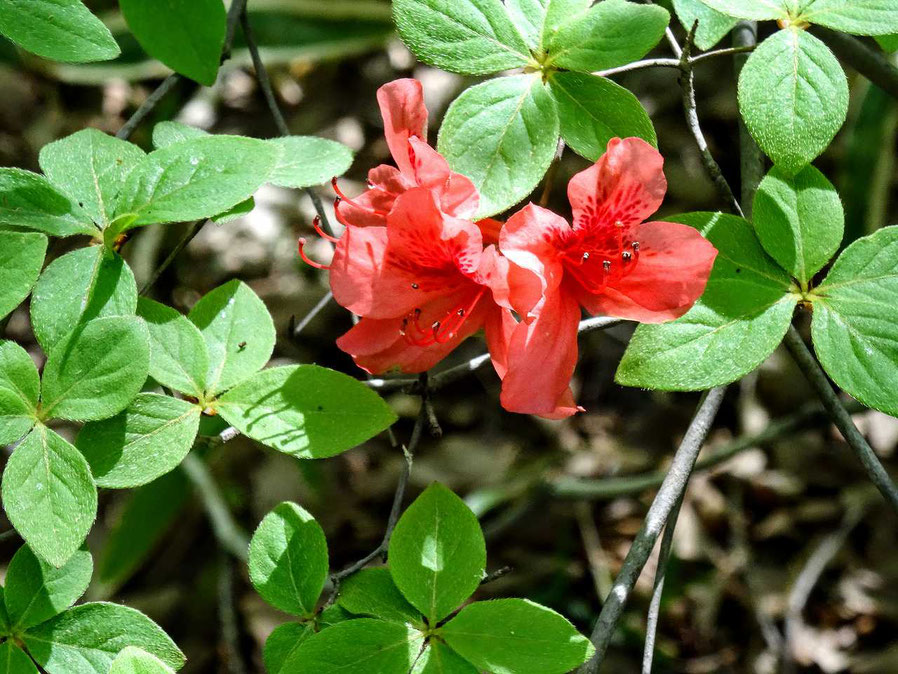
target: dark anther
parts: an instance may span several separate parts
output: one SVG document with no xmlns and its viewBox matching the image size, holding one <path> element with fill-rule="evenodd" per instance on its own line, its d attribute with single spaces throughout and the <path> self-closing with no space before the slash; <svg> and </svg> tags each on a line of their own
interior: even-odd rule
<svg viewBox="0 0 898 674">
<path fill-rule="evenodd" d="M 413 282 L 412 284 L 411 282 L 411 288 L 415 290 L 419 289 L 419 284 Z"/>
<path fill-rule="evenodd" d="M 606 260 L 604 261 L 603 262 L 603 267 L 606 272 L 610 272 L 611 268 L 611 261 Z"/>
<path fill-rule="evenodd" d="M 624 251 L 622 254 L 622 257 L 625 262 L 629 262 L 632 258 L 632 253 L 628 251 Z"/>
<path fill-rule="evenodd" d="M 583 261 L 589 260 L 590 254 L 589 252 L 584 252 L 582 256 Z"/>
<path fill-rule="evenodd" d="M 640 247 L 640 243 L 638 241 L 634 241 L 631 245 L 634 251 L 638 251 Z"/>
</svg>

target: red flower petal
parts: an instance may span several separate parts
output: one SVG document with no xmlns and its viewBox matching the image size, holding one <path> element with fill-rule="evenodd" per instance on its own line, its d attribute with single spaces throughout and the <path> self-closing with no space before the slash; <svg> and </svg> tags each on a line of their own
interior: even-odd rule
<svg viewBox="0 0 898 674">
<path fill-rule="evenodd" d="M 438 196 L 441 209 L 447 214 L 462 218 L 473 218 L 479 207 L 479 194 L 471 181 L 461 174 L 452 172 L 446 160 L 424 140 L 412 137 L 408 142 L 410 156 L 413 163 L 414 175 L 418 186 L 426 187 Z"/>
<path fill-rule="evenodd" d="M 541 298 L 555 291 L 562 279 L 563 269 L 561 258 L 565 243 L 573 234 L 571 227 L 563 218 L 544 208 L 530 204 L 509 219 L 500 233 L 500 250 L 519 269 L 509 272 L 509 297 L 512 307 L 523 316 L 536 312 Z"/>
<path fill-rule="evenodd" d="M 463 341 L 483 327 L 487 314 L 495 305 L 482 298 L 474 307 L 469 316 L 455 333 L 444 342 L 421 346 L 411 343 L 402 333 L 404 326 L 402 319 L 382 319 L 362 318 L 357 325 L 337 340 L 338 347 L 353 357 L 357 365 L 372 374 L 378 374 L 397 369 L 406 373 L 416 373 L 428 370 L 441 361 Z M 469 304 L 474 299 L 477 289 L 468 289 L 442 297 L 422 308 L 420 323 L 428 326 L 434 322 L 443 319 L 454 307 Z"/>
<path fill-rule="evenodd" d="M 667 184 L 663 171 L 663 158 L 655 148 L 639 138 L 615 139 L 610 141 L 606 152 L 595 165 L 573 177 L 569 184 L 568 195 L 573 211 L 575 229 L 587 228 L 619 222 L 626 226 L 640 223 L 657 211 L 661 204 L 666 191 Z"/>
<path fill-rule="evenodd" d="M 649 323 L 657 323 L 675 319 L 686 313 L 704 291 L 717 253 L 717 249 L 695 229 L 686 225 L 663 222 L 648 222 L 635 227 L 634 232 L 640 244 L 638 261 L 632 271 L 611 285 L 601 295 L 581 295 L 580 300 L 589 313 L 607 315 Z"/>
<path fill-rule="evenodd" d="M 569 387 L 578 357 L 577 336 L 581 312 L 578 302 L 569 292 L 557 291 L 547 296 L 539 316 L 530 323 L 520 323 L 513 333 L 508 351 L 507 372 L 503 380 L 501 402 L 506 410 L 520 413 L 546 415 L 556 418 L 573 415 L 579 410 L 574 404 Z"/>
<path fill-rule="evenodd" d="M 380 273 L 387 245 L 387 230 L 382 227 L 350 227 L 346 230 L 336 246 L 330 269 L 329 277 L 331 289 L 338 304 L 358 315 L 369 314 L 375 301 L 375 282 Z"/>
<path fill-rule="evenodd" d="M 419 81 L 412 79 L 398 79 L 383 86 L 376 92 L 385 126 L 385 135 L 389 149 L 397 165 L 402 173 L 412 176 L 413 170 L 409 150 L 408 139 L 414 136 L 426 140 L 428 115 L 423 98 L 423 88 Z"/>
</svg>

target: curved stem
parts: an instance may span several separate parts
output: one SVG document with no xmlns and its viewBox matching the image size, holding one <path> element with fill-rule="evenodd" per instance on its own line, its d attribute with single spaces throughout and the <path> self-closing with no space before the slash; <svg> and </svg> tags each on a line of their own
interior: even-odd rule
<svg viewBox="0 0 898 674">
<path fill-rule="evenodd" d="M 725 395 L 726 387 L 717 387 L 705 393 L 682 442 L 673 459 L 669 470 L 624 561 L 611 592 L 605 601 L 591 637 L 596 650 L 592 659 L 580 668 L 580 674 L 596 674 L 602 662 L 631 592 L 673 510 L 685 491 L 701 448 L 710 430 Z"/>
<path fill-rule="evenodd" d="M 894 510 L 898 513 L 898 489 L 869 444 L 852 421 L 850 414 L 829 382 L 826 374 L 793 325 L 787 333 L 784 342 L 801 370 L 817 393 L 832 420 L 842 434 L 848 444 L 858 457 L 871 480 Z"/>
</svg>

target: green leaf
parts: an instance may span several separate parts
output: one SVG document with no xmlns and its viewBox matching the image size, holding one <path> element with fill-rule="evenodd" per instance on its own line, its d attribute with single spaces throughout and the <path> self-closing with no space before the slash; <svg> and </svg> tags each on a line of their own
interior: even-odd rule
<svg viewBox="0 0 898 674">
<path fill-rule="evenodd" d="M 76 445 L 88 461 L 98 486 L 108 488 L 128 488 L 144 485 L 175 469 L 192 448 L 197 434 L 201 410 L 197 405 L 167 396 L 151 393 L 140 393 L 123 412 L 109 419 L 86 424 L 77 437 Z"/>
<path fill-rule="evenodd" d="M 46 237 L 40 233 L 20 232 L 2 232 L 3 246 L 0 250 L 0 320 L 11 312 L 28 296 L 40 274 L 46 253 L 48 242 Z"/>
<path fill-rule="evenodd" d="M 139 147 L 92 128 L 88 128 L 42 147 L 39 158 L 41 169 L 54 186 L 80 205 L 101 229 L 109 223 L 115 210 L 116 201 L 125 179 L 146 154 Z"/>
<path fill-rule="evenodd" d="M 802 12 L 801 18 L 813 24 L 824 26 L 840 31 L 857 35 L 882 36 L 898 31 L 898 7 L 893 0 L 814 0 L 807 9 Z"/>
<path fill-rule="evenodd" d="M 129 646 L 137 647 L 155 656 L 168 666 L 176 670 L 181 668 L 185 661 L 184 655 L 158 625 L 138 611 L 122 605 L 102 602 L 79 605 L 34 628 L 24 635 L 25 645 L 39 665 L 50 674 L 104 674 L 108 672 L 113 661 L 123 649 Z"/>
<path fill-rule="evenodd" d="M 898 51 L 898 34 L 887 35 L 878 36 L 875 38 L 885 52 L 892 53 Z"/>
<path fill-rule="evenodd" d="M 465 74 L 482 75 L 525 66 L 531 57 L 526 43 L 513 24 L 500 0 L 394 0 L 393 4 L 395 23 L 401 38 L 409 48 L 421 61 L 448 71 Z"/>
<path fill-rule="evenodd" d="M 327 458 L 351 449 L 386 429 L 396 420 L 396 416 L 383 400 L 362 383 L 344 374 L 313 365 L 276 367 L 263 371 L 220 397 L 217 408 L 222 417 L 245 434 L 263 444 L 298 458 Z"/>
<path fill-rule="evenodd" d="M 561 25 L 548 42 L 546 49 L 548 56 L 547 63 L 560 68 L 582 72 L 588 72 L 617 67 L 640 59 L 659 43 L 670 21 L 670 15 L 664 8 L 654 5 L 637 4 L 626 0 L 605 0 L 594 6 L 586 13 Z"/>
<path fill-rule="evenodd" d="M 294 622 L 287 622 L 274 629 L 266 640 L 263 650 L 263 660 L 267 674 L 279 674 L 282 670 L 284 664 L 301 645 L 316 632 L 310 625 Z"/>
<path fill-rule="evenodd" d="M 9 618 L 6 612 L 4 594 L 4 588 L 0 585 L 0 636 L 6 637 L 10 635 L 11 631 L 9 622 Z"/>
<path fill-rule="evenodd" d="M 207 394 L 217 394 L 245 380 L 266 365 L 272 353 L 276 339 L 276 333 L 272 319 L 261 299 L 244 283 L 234 279 L 206 294 L 190 311 L 189 318 L 200 330 L 208 350 L 209 366 L 205 381 Z"/>
<path fill-rule="evenodd" d="M 155 656 L 140 649 L 129 646 L 121 651 L 112 663 L 108 674 L 174 674 L 174 670 Z"/>
<path fill-rule="evenodd" d="M 0 5 L 0 33 L 23 48 L 41 57 L 64 62 L 89 62 L 113 59 L 121 52 L 107 27 L 85 7 L 80 0 L 5 0 Z"/>
<path fill-rule="evenodd" d="M 149 484 L 134 490 L 120 510 L 101 549 L 98 560 L 98 581 L 106 596 L 113 594 L 116 588 L 125 582 L 137 571 L 172 525 L 192 495 L 192 490 L 183 471 L 174 471 Z"/>
<path fill-rule="evenodd" d="M 291 136 L 269 140 L 281 151 L 279 161 L 269 179 L 272 184 L 288 188 L 303 188 L 322 184 L 346 172 L 352 163 L 353 158 L 352 151 L 347 147 L 337 142 L 321 138 L 302 136 Z"/>
<path fill-rule="evenodd" d="M 121 11 L 134 36 L 145 51 L 177 72 L 207 86 L 213 85 L 216 81 L 226 29 L 226 14 L 222 0 L 167 0 L 163 10 L 155 0 L 120 0 Z"/>
<path fill-rule="evenodd" d="M 586 158 L 595 161 L 605 152 L 607 144 L 612 138 L 639 137 L 657 147 L 657 139 L 652 122 L 637 98 L 628 90 L 605 78 L 573 72 L 556 72 L 549 76 L 551 91 L 557 104 L 560 121 L 561 134 L 567 144 L 576 152 Z"/>
<path fill-rule="evenodd" d="M 22 438 L 35 424 L 40 390 L 40 383 L 37 368 L 29 355 L 22 347 L 11 341 L 0 341 L 0 445 L 10 444 Z"/>
<path fill-rule="evenodd" d="M 731 17 L 752 20 L 772 20 L 788 17 L 786 0 L 701 0 L 705 5 Z"/>
<path fill-rule="evenodd" d="M 137 306 L 138 315 L 144 319 L 149 330 L 150 342 L 150 358 L 149 375 L 159 383 L 182 393 L 198 398 L 202 397 L 205 390 L 206 377 L 209 367 L 209 355 L 202 334 L 199 330 L 188 318 L 172 308 L 145 298 L 139 298 Z"/>
<path fill-rule="evenodd" d="M 152 140 L 154 148 L 159 149 L 182 142 L 196 138 L 211 135 L 206 131 L 180 122 L 172 121 L 164 121 L 155 125 L 152 134 Z"/>
<path fill-rule="evenodd" d="M 88 215 L 67 197 L 56 190 L 43 176 L 25 170 L 0 167 L 0 224 L 26 229 L 36 230 L 52 235 L 62 237 L 83 234 L 92 236 L 98 233 Z"/>
<path fill-rule="evenodd" d="M 563 674 L 575 668 L 590 658 L 594 652 L 593 645 L 572 626 L 564 617 L 548 608 L 523 599 L 501 599 L 470 604 L 439 630 L 439 634 L 451 648 L 481 669 L 514 672 L 518 674 Z"/>
<path fill-rule="evenodd" d="M 93 570 L 93 563 L 90 553 L 83 549 L 78 551 L 60 568 L 55 568 L 37 557 L 27 545 L 23 545 L 14 555 L 7 572 L 5 591 L 5 603 L 11 625 L 15 629 L 28 628 L 46 621 L 68 608 L 83 595 L 89 585 Z"/>
<path fill-rule="evenodd" d="M 318 625 L 321 630 L 343 622 L 357 618 L 337 604 L 333 604 L 324 608 L 319 615 L 318 620 Z"/>
<path fill-rule="evenodd" d="M 821 365 L 840 387 L 864 404 L 898 417 L 898 393 L 895 386 L 898 375 L 898 321 L 895 317 L 895 299 L 898 288 L 898 227 L 887 227 L 867 237 L 857 240 L 840 255 L 826 279 L 812 296 L 813 302 L 812 336 Z"/>
<path fill-rule="evenodd" d="M 698 26 L 695 36 L 695 44 L 702 50 L 708 50 L 713 47 L 736 26 L 738 20 L 709 7 L 700 0 L 673 0 L 674 9 L 683 27 L 689 31 L 697 20 Z"/>
<path fill-rule="evenodd" d="M 795 174 L 821 153 L 829 144 L 846 119 L 849 94 L 847 80 L 838 60 L 820 40 L 803 30 L 785 28 L 766 39 L 749 57 L 738 80 L 740 111 L 751 134 L 769 157 L 789 174 Z"/>
<path fill-rule="evenodd" d="M 100 245 L 75 250 L 55 260 L 46 268 L 35 286 L 31 303 L 31 322 L 35 335 L 46 353 L 51 353 L 58 342 L 75 328 L 95 318 L 115 316 L 134 316 L 137 304 L 137 289 L 133 272 L 119 255 L 106 253 Z"/>
<path fill-rule="evenodd" d="M 843 206 L 836 190 L 823 174 L 812 166 L 808 166 L 792 178 L 776 166 L 762 181 L 756 194 L 753 210 L 754 225 L 760 241 L 769 255 L 801 282 L 806 283 L 829 261 L 838 249 L 843 237 L 845 220 Z"/>
<path fill-rule="evenodd" d="M 410 674 L 478 674 L 478 669 L 448 647 L 436 640 L 431 640 Z"/>
<path fill-rule="evenodd" d="M 443 485 L 434 482 L 409 507 L 398 521 L 390 541 L 388 557 L 390 571 L 396 585 L 409 602 L 426 616 L 430 624 L 435 624 L 450 613 L 473 594 L 481 582 L 486 562 L 485 541 L 477 518 L 461 499 Z"/>
<path fill-rule="evenodd" d="M 547 43 L 547 39 L 556 31 L 561 24 L 588 10 L 593 0 L 505 0 L 506 7 L 512 21 L 526 40 L 529 46 L 534 52 L 539 50 Z"/>
<path fill-rule="evenodd" d="M 134 213 L 138 216 L 131 227 L 157 223 L 182 222 L 212 217 L 224 212 L 247 199 L 267 181 L 278 160 L 278 152 L 265 141 L 237 136 L 210 136 L 199 137 L 163 148 L 150 153 L 129 176 L 123 188 L 116 215 Z"/>
<path fill-rule="evenodd" d="M 530 194 L 542 178 L 555 156 L 559 131 L 558 113 L 554 102 L 538 75 L 525 74 L 497 78 L 467 89 L 451 104 L 441 127 L 438 146 L 454 170 L 470 178 L 481 193 L 479 217 L 486 217 L 500 212 L 514 205 Z"/>
<path fill-rule="evenodd" d="M 252 538 L 249 549 L 249 573 L 251 581 L 264 600 L 279 610 L 301 617 L 309 617 L 313 614 L 328 575 L 329 564 L 327 546 L 324 532 L 313 516 L 296 504 L 286 502 L 279 505 L 263 519 Z"/>
<path fill-rule="evenodd" d="M 10 639 L 0 644 L 0 674 L 38 674 L 38 670 L 29 656 L 22 650 Z"/>
<path fill-rule="evenodd" d="M 211 221 L 219 225 L 227 223 L 238 219 L 252 212 L 255 207 L 255 199 L 252 197 L 240 203 L 223 213 L 211 217 Z"/>
<path fill-rule="evenodd" d="M 95 518 L 97 509 L 97 493 L 87 462 L 78 450 L 54 432 L 43 426 L 37 426 L 13 452 L 6 466 L 2 481 L 2 500 L 9 520 L 35 553 L 56 567 L 60 567 L 68 561 L 81 546 Z"/>
<path fill-rule="evenodd" d="M 339 674 L 351 672 L 363 672 L 367 674 L 396 674 L 409 671 L 417 658 L 424 640 L 424 635 L 413 628 L 396 623 L 362 618 L 339 623 L 320 632 L 305 641 L 284 663 L 280 671 L 286 674 Z"/>
<path fill-rule="evenodd" d="M 137 317 L 107 317 L 93 320 L 79 327 L 56 347 L 47 359 L 42 380 L 42 418 L 84 421 L 101 420 L 115 415 L 124 410 L 140 391 L 148 376 L 149 358 L 149 341 L 146 325 Z"/>
<path fill-rule="evenodd" d="M 765 253 L 748 222 L 738 217 L 716 213 L 694 213 L 665 220 L 696 226 L 717 248 L 719 252 L 704 294 L 687 314 L 675 321 L 659 325 L 641 325 L 633 335 L 616 375 L 616 381 L 621 385 L 666 390 L 702 390 L 735 381 L 760 365 L 778 346 L 790 324 L 798 298 L 790 292 L 790 277 Z"/>
<path fill-rule="evenodd" d="M 341 585 L 338 603 L 349 612 L 356 615 L 369 616 L 385 620 L 411 624 L 420 626 L 423 622 L 420 614 L 403 596 L 393 581 L 390 571 L 385 567 L 364 569 L 346 579 Z"/>
</svg>

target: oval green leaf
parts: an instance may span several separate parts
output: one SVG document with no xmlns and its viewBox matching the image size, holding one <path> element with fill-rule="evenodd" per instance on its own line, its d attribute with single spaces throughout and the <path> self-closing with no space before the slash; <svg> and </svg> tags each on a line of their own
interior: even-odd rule
<svg viewBox="0 0 898 674">
<path fill-rule="evenodd" d="M 311 514 L 296 504 L 286 502 L 279 505 L 263 519 L 252 538 L 249 550 L 249 572 L 252 583 L 265 601 L 282 611 L 301 617 L 309 617 L 313 614 L 328 575 L 329 564 L 326 539 L 323 530 Z"/>
<path fill-rule="evenodd" d="M 408 601 L 420 611 L 433 625 L 453 611 L 474 593 L 482 579 L 486 561 L 485 541 L 477 518 L 461 499 L 443 485 L 434 482 L 409 507 L 398 521 L 390 541 L 388 556 L 390 572 L 396 585 Z"/>
<path fill-rule="evenodd" d="M 790 292 L 790 277 L 764 252 L 750 224 L 739 217 L 717 213 L 697 213 L 665 219 L 690 225 L 700 230 L 719 250 L 705 293 L 682 318 L 664 324 L 638 326 L 616 373 L 616 381 L 622 385 L 664 390 L 703 390 L 735 381 L 753 370 L 771 354 L 781 341 L 790 324 L 798 298 Z"/>
<path fill-rule="evenodd" d="M 0 32 L 21 47 L 39 56 L 57 61 L 78 63 L 100 61 L 112 59 L 119 55 L 120 51 L 108 28 L 78 0 L 5 0 L 0 5 Z"/>
<path fill-rule="evenodd" d="M 156 223 L 183 222 L 211 217 L 224 212 L 251 197 L 268 179 L 278 160 L 279 152 L 265 141 L 237 136 L 207 136 L 198 137 L 157 150 L 147 155 L 130 174 L 123 188 L 116 215 L 137 214 L 131 228 Z"/>
<path fill-rule="evenodd" d="M 585 13 L 564 23 L 552 34 L 546 46 L 547 64 L 565 69 L 584 73 L 617 67 L 640 59 L 659 43 L 670 21 L 670 15 L 663 7 L 639 4 L 625 0 L 603 0 Z"/>
<path fill-rule="evenodd" d="M 274 629 L 266 640 L 263 650 L 263 659 L 267 674 L 280 674 L 284 664 L 301 645 L 316 632 L 310 625 L 294 622 L 287 622 Z"/>
<path fill-rule="evenodd" d="M 149 330 L 150 344 L 150 357 L 149 374 L 156 381 L 179 392 L 198 398 L 202 397 L 206 389 L 205 383 L 209 365 L 209 355 L 201 332 L 188 318 L 174 309 L 146 298 L 138 298 L 137 313 L 145 322 Z"/>
<path fill-rule="evenodd" d="M 824 26 L 842 32 L 866 36 L 883 36 L 898 31 L 898 6 L 891 0 L 814 0 L 807 9 L 802 12 L 801 18 L 809 23 Z"/>
<path fill-rule="evenodd" d="M 155 656 L 140 649 L 129 646 L 123 650 L 114 660 L 107 674 L 174 674 L 174 670 Z"/>
<path fill-rule="evenodd" d="M 688 32 L 697 20 L 698 25 L 695 35 L 695 44 L 702 50 L 708 50 L 713 47 L 736 26 L 738 20 L 706 5 L 700 0 L 673 0 L 674 9 L 680 22 Z"/>
<path fill-rule="evenodd" d="M 302 643 L 283 664 L 281 670 L 282 674 L 343 674 L 349 672 L 363 672 L 367 674 L 396 674 L 410 670 L 419 654 L 424 640 L 424 635 L 409 626 L 366 618 L 362 618 L 339 623 L 316 634 Z"/>
<path fill-rule="evenodd" d="M 12 312 L 30 293 L 41 272 L 48 243 L 46 236 L 38 233 L 21 232 L 5 232 L 1 234 L 4 246 L 0 250 L 0 320 Z"/>
<path fill-rule="evenodd" d="M 146 325 L 137 317 L 109 317 L 96 319 L 76 328 L 68 337 L 60 342 L 48 358 L 43 372 L 41 414 L 44 419 L 54 418 L 81 421 L 101 420 L 114 416 L 126 408 L 139 392 L 148 376 L 149 358 L 149 340 Z"/>
<path fill-rule="evenodd" d="M 178 670 L 184 665 L 185 657 L 173 642 L 157 624 L 138 611 L 119 604 L 98 602 L 79 605 L 34 628 L 25 634 L 23 639 L 27 648 L 38 664 L 50 674 L 97 674 L 109 671 L 112 663 L 122 650 L 131 646 L 152 654 L 173 669 Z"/>
<path fill-rule="evenodd" d="M 490 671 L 506 671 L 518 674 L 564 674 L 577 667 L 593 656 L 594 648 L 588 639 L 579 633 L 564 617 L 548 608 L 523 599 L 501 599 L 474 603 L 467 606 L 438 632 L 449 646 L 479 668 Z"/>
<path fill-rule="evenodd" d="M 99 233 L 86 212 L 66 196 L 58 191 L 42 176 L 25 170 L 2 167 L 0 171 L 0 224 L 25 229 L 35 230 L 55 236 L 63 237 L 81 234 L 93 236 Z"/>
<path fill-rule="evenodd" d="M 393 7 L 396 26 L 403 41 L 420 60 L 451 72 L 480 75 L 526 66 L 530 57 L 527 45 L 513 24 L 500 0 L 394 0 Z"/>
<path fill-rule="evenodd" d="M 469 177 L 481 194 L 479 218 L 501 212 L 519 202 L 532 192 L 544 175 L 555 155 L 559 133 L 559 120 L 555 103 L 538 75 L 525 74 L 494 79 L 468 89 L 452 103 L 442 124 L 438 143 L 439 149 L 454 170 Z"/>
<path fill-rule="evenodd" d="M 838 249 L 844 234 L 845 218 L 843 206 L 836 190 L 823 174 L 811 165 L 792 177 L 776 167 L 762 180 L 755 197 L 753 211 L 755 229 L 762 244 L 769 255 L 801 282 L 806 283 L 829 261 Z"/>
<path fill-rule="evenodd" d="M 88 461 L 98 486 L 106 488 L 129 488 L 144 485 L 175 469 L 189 452 L 196 438 L 201 411 L 197 405 L 167 396 L 151 393 L 140 393 L 121 413 L 109 419 L 85 424 L 76 440 L 76 445 Z"/>
<path fill-rule="evenodd" d="M 322 138 L 303 136 L 290 136 L 269 140 L 280 151 L 279 160 L 270 178 L 271 183 L 280 187 L 300 189 L 322 184 L 344 174 L 353 162 L 352 150 L 338 142 Z"/>
<path fill-rule="evenodd" d="M 814 291 L 812 333 L 814 345 L 821 363 L 826 371 L 841 388 L 864 404 L 894 416 L 898 416 L 898 390 L 894 384 L 898 379 L 898 322 L 895 311 L 895 301 L 898 291 L 898 227 L 888 227 L 855 242 L 840 255 L 823 284 Z"/>
<path fill-rule="evenodd" d="M 657 139 L 651 120 L 637 98 L 628 90 L 605 78 L 573 72 L 555 72 L 549 78 L 550 88 L 558 107 L 562 137 L 573 150 L 585 158 L 595 161 L 605 152 L 608 142 L 613 138 L 639 137 L 657 147 Z"/>
<path fill-rule="evenodd" d="M 10 444 L 22 438 L 35 424 L 40 392 L 40 383 L 38 371 L 28 353 L 19 345 L 10 341 L 0 341 L 0 445 Z"/>
<path fill-rule="evenodd" d="M 68 608 L 83 595 L 89 585 L 93 570 L 93 563 L 90 553 L 84 549 L 77 551 L 62 567 L 57 568 L 38 558 L 27 545 L 23 545 L 14 555 L 7 572 L 5 584 L 5 603 L 11 626 L 19 630 L 39 624 L 57 615 Z"/>
<path fill-rule="evenodd" d="M 262 371 L 222 396 L 216 405 L 221 416 L 243 433 L 263 444 L 298 458 L 326 458 L 347 451 L 388 428 L 397 418 L 385 402 L 361 382 L 341 373 L 313 365 L 301 365 L 274 368 Z"/>
<path fill-rule="evenodd" d="M 266 365 L 273 351 L 276 339 L 276 331 L 270 315 L 262 300 L 244 283 L 238 280 L 233 280 L 206 294 L 190 311 L 189 320 L 199 328 L 208 349 L 209 367 L 206 376 L 206 392 L 211 395 L 224 391 L 245 380 Z"/>
<path fill-rule="evenodd" d="M 351 614 L 374 617 L 379 619 L 422 626 L 423 622 L 421 615 L 403 596 L 395 584 L 389 570 L 385 567 L 364 569 L 351 576 L 341 583 L 338 603 Z"/>
<path fill-rule="evenodd" d="M 58 342 L 76 327 L 95 318 L 114 316 L 134 316 L 137 304 L 137 288 L 133 272 L 119 255 L 106 253 L 100 245 L 75 250 L 53 261 L 44 271 L 34 289 L 31 304 L 31 322 L 35 335 L 46 353 L 51 353 Z"/>
<path fill-rule="evenodd" d="M 821 41 L 803 30 L 791 28 L 779 31 L 767 39 L 751 54 L 740 75 L 738 89 L 740 110 L 749 131 L 767 155 L 788 174 L 795 174 L 820 154 L 830 143 L 846 119 L 849 96 L 847 79 L 837 59 Z"/>
<path fill-rule="evenodd" d="M 155 0 L 120 0 L 120 7 L 126 21 L 134 36 L 146 52 L 177 72 L 204 85 L 211 86 L 217 77 L 226 30 L 226 13 L 222 0 L 167 0 L 163 11 Z"/>
<path fill-rule="evenodd" d="M 788 17 L 788 12 L 786 8 L 785 0 L 701 0 L 705 5 L 731 17 L 752 20 L 772 20 Z"/>
<path fill-rule="evenodd" d="M 38 670 L 29 656 L 22 650 L 10 639 L 0 644 L 0 674 L 38 674 Z"/>
<path fill-rule="evenodd" d="M 6 466 L 2 480 L 2 500 L 9 520 L 35 553 L 54 566 L 60 567 L 68 561 L 81 546 L 96 516 L 97 506 L 97 491 L 87 463 L 78 450 L 54 432 L 43 426 L 37 426 L 15 449 Z"/>
</svg>

